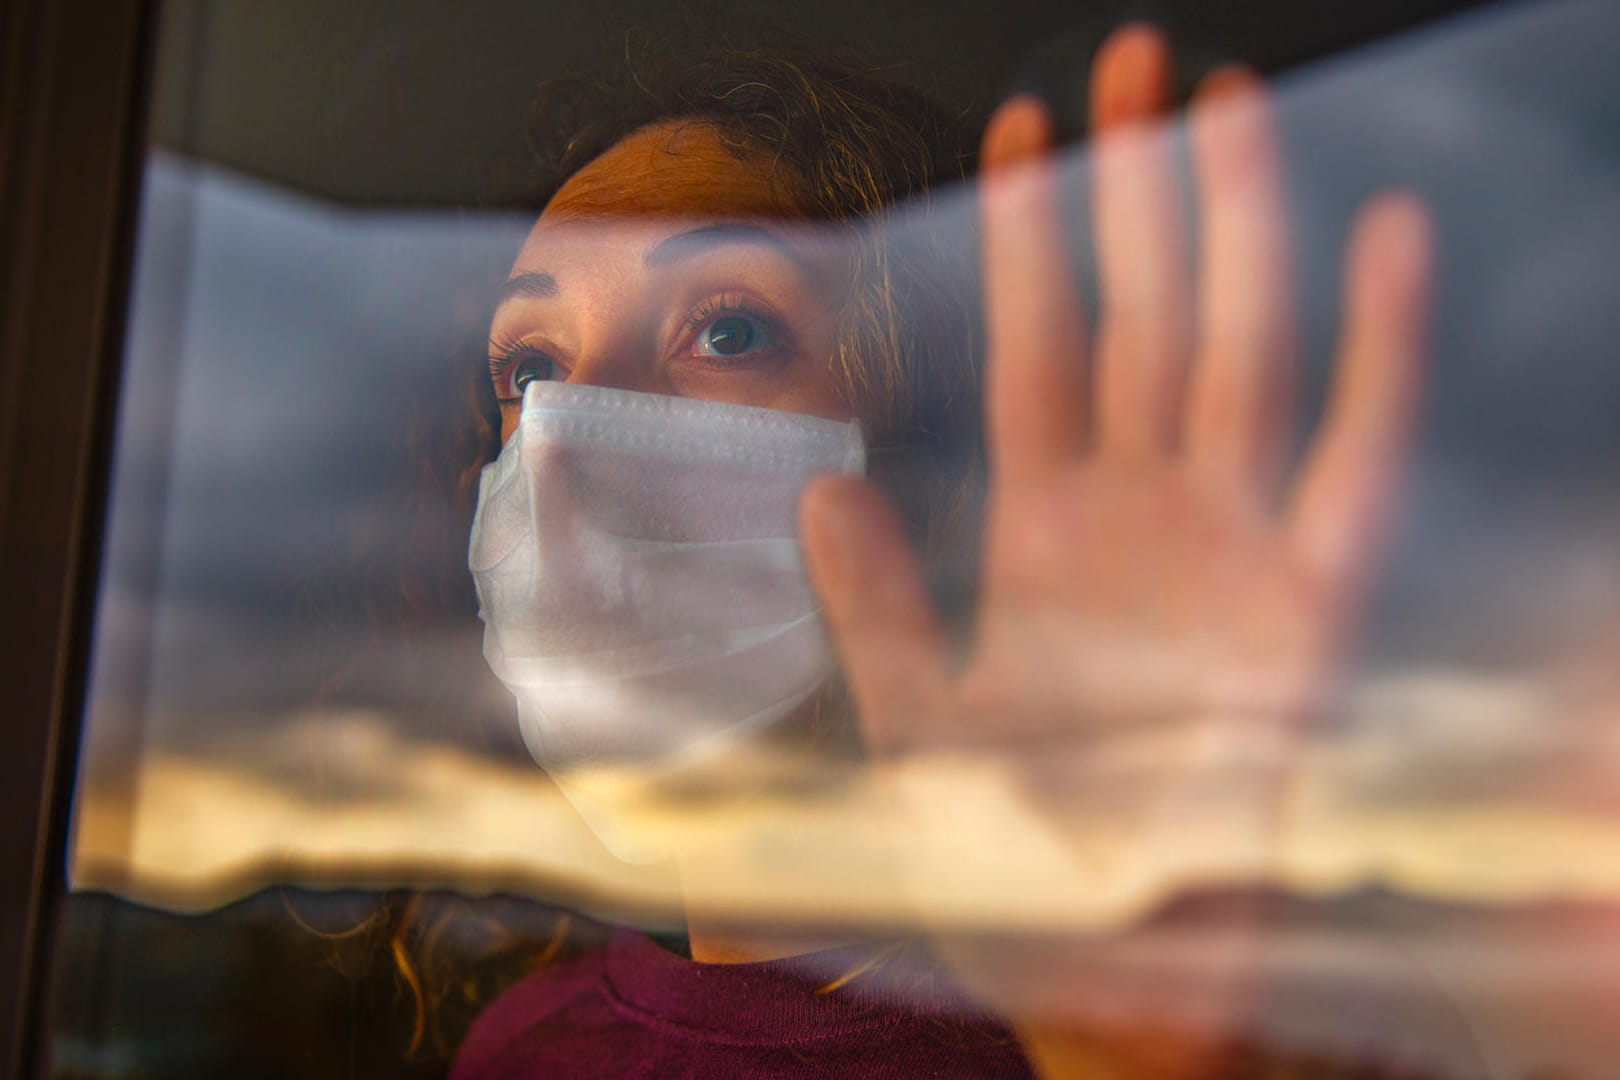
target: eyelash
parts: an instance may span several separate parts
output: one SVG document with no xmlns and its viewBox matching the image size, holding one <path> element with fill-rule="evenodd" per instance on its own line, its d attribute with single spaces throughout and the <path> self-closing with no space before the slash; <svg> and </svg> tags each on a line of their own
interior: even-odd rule
<svg viewBox="0 0 1620 1080">
<path fill-rule="evenodd" d="M 682 324 L 683 339 L 698 333 L 708 325 L 722 317 L 741 316 L 754 320 L 765 330 L 773 342 L 768 351 L 781 352 L 789 347 L 788 335 L 779 318 L 772 312 L 752 302 L 740 294 L 724 293 L 709 298 L 698 305 Z M 549 365 L 553 363 L 550 355 L 519 338 L 490 338 L 491 353 L 488 359 L 489 374 L 496 391 L 497 401 L 503 405 L 521 401 L 521 394 L 503 394 L 502 389 L 508 375 L 526 361 L 537 358 Z M 734 368 L 742 365 L 743 360 L 714 356 L 704 356 L 703 361 L 722 368 Z"/>
<path fill-rule="evenodd" d="M 726 316 L 742 316 L 755 320 L 774 338 L 781 339 L 785 334 L 777 316 L 772 312 L 756 305 L 746 298 L 737 294 L 721 294 L 703 301 L 687 319 L 683 329 L 686 334 L 695 334 L 711 322 Z"/>
<path fill-rule="evenodd" d="M 548 366 L 553 362 L 548 354 L 516 338 L 491 338 L 489 343 L 492 351 L 488 358 L 488 369 L 498 404 L 514 403 L 521 400 L 521 395 L 504 394 L 503 389 L 509 374 L 523 362 L 532 359 L 543 360 Z"/>
</svg>

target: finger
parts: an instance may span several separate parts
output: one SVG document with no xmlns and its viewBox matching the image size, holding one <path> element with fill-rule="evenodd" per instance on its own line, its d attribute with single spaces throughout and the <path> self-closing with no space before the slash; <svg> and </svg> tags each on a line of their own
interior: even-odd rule
<svg viewBox="0 0 1620 1080">
<path fill-rule="evenodd" d="M 1355 591 L 1381 548 L 1403 463 L 1409 454 L 1421 384 L 1432 259 L 1432 226 L 1425 206 L 1409 194 L 1387 194 L 1375 200 L 1360 213 L 1354 227 L 1346 269 L 1346 318 L 1327 415 L 1308 457 L 1296 495 L 1291 524 L 1294 540 L 1306 561 L 1330 584 Z"/>
<path fill-rule="evenodd" d="M 1289 444 L 1294 377 L 1291 367 L 1293 322 L 1284 195 L 1274 121 L 1266 91 L 1252 72 L 1232 67 L 1211 75 L 1199 92 L 1191 125 L 1202 224 L 1199 320 L 1200 347 L 1193 372 L 1187 422 L 1187 446 L 1192 467 L 1219 483 L 1263 497 L 1272 491 Z"/>
<path fill-rule="evenodd" d="M 1084 321 L 1065 243 L 1056 172 L 1048 157 L 1052 140 L 1052 121 L 1039 101 L 1026 97 L 1009 100 L 995 114 L 985 136 L 981 207 L 988 351 L 987 418 L 991 464 L 998 475 L 1015 476 L 1072 459 L 1087 445 L 1088 412 Z"/>
<path fill-rule="evenodd" d="M 869 747 L 878 754 L 915 742 L 936 718 L 946 676 L 944 638 L 935 620 L 924 582 L 897 515 L 885 497 L 863 479 L 845 476 L 824 476 L 809 484 L 800 503 L 801 527 L 810 573 L 822 602 L 832 639 L 856 702 Z"/>
<path fill-rule="evenodd" d="M 1138 25 L 1118 30 L 1103 47 L 1094 68 L 1091 93 L 1095 153 L 1093 210 L 1100 279 L 1098 378 L 1100 441 L 1107 449 L 1167 453 L 1177 442 L 1181 395 L 1191 335 L 1190 291 L 1181 212 L 1170 140 L 1160 119 L 1168 102 L 1171 67 L 1169 48 L 1159 31 Z"/>
</svg>

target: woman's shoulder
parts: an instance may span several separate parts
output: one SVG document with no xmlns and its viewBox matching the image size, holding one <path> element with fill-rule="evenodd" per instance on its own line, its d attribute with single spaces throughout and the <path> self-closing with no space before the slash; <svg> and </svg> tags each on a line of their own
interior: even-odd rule
<svg viewBox="0 0 1620 1080">
<path fill-rule="evenodd" d="M 663 947 L 642 932 L 620 929 L 605 946 L 543 970 L 513 985 L 480 1016 L 457 1061 L 452 1080 L 516 1080 L 541 1076 L 550 1079 L 614 1075 L 665 1076 L 806 1077 L 829 1075 L 1028 1078 L 1028 1067 L 1011 1033 L 955 995 L 923 990 L 929 981 L 905 964 L 876 965 L 853 950 L 836 950 L 776 961 L 721 965 L 698 963 Z"/>
<path fill-rule="evenodd" d="M 605 977 L 606 949 L 601 943 L 566 958 L 548 963 L 506 988 L 479 1014 L 457 1054 L 451 1080 L 492 1080 L 509 1072 L 503 1063 L 515 1049 L 531 1039 L 537 1030 L 556 1023 L 573 1010 L 590 1007 L 591 1001 L 601 995 Z"/>
</svg>

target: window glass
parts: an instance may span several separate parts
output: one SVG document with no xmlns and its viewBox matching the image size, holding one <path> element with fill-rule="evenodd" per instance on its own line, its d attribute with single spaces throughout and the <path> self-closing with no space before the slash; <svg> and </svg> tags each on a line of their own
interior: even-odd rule
<svg viewBox="0 0 1620 1080">
<path fill-rule="evenodd" d="M 1486 5 L 1376 37 L 1369 23 L 1312 31 L 1164 8 L 1176 63 L 1154 111 L 1154 36 L 1108 37 L 1122 20 L 1034 2 L 995 12 L 876 13 L 845 4 L 768 19 L 748 7 L 677 19 L 647 7 L 475 6 L 169 4 L 162 13 L 112 482 L 50 1038 L 52 1076 L 437 1075 L 562 1054 L 586 1075 L 686 1061 L 700 1073 L 760 1067 L 682 1042 L 700 1022 L 747 1046 L 821 1037 L 758 982 L 719 988 L 701 1017 L 643 998 L 697 962 L 749 961 L 830 1001 L 960 1025 L 949 1052 L 991 1076 L 1078 1059 L 1047 1027 L 1086 1031 L 1086 1052 L 1136 1068 L 1151 1044 L 1247 1075 L 1604 1076 L 1620 1055 L 1607 1004 L 1620 994 L 1619 474 L 1620 326 L 1617 11 L 1597 1 Z M 645 1020 L 603 1026 L 544 997 L 597 962 Z M 852 1070 L 948 1052 L 917 1032 L 816 1050 L 803 1067 Z M 1011 90 L 1050 101 L 1046 121 L 997 111 Z M 1222 63 L 1267 67 L 1266 91 Z"/>
</svg>

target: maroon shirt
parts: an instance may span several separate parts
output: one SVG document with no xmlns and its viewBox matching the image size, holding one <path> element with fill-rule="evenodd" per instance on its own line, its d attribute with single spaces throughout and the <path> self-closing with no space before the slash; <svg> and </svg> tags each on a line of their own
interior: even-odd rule
<svg viewBox="0 0 1620 1080">
<path fill-rule="evenodd" d="M 902 978 L 881 967 L 825 994 L 818 989 L 860 965 L 865 955 L 855 950 L 834 950 L 786 960 L 741 964 L 703 964 L 679 957 L 639 932 L 620 930 L 606 947 L 527 978 L 506 991 L 478 1018 L 457 1059 L 451 1080 L 600 1080 L 604 1078 L 750 1078 L 855 1077 L 1028 1078 L 1032 1075 L 1010 1032 L 973 1007 L 957 992 L 915 990 L 939 980 Z"/>
</svg>

